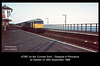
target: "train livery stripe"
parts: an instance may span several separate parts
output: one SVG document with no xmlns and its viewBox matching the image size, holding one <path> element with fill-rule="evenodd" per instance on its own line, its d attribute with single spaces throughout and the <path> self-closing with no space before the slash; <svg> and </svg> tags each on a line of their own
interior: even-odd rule
<svg viewBox="0 0 100 66">
<path fill-rule="evenodd" d="M 34 28 L 44 28 L 43 24 L 34 24 Z"/>
</svg>

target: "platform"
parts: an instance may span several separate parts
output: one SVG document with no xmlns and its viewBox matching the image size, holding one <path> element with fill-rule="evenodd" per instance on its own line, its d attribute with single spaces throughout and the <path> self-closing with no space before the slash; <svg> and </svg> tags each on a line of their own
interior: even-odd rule
<svg viewBox="0 0 100 66">
<path fill-rule="evenodd" d="M 49 29 L 49 31 L 61 32 L 65 32 L 70 33 L 79 34 L 90 35 L 95 36 L 99 36 L 98 33 L 92 32 L 87 32 L 75 31 L 69 31 L 65 30 L 67 31 L 63 30 L 59 30 L 53 29 Z"/>
<path fill-rule="evenodd" d="M 2 31 L 2 52 L 97 52 L 83 47 L 81 47 L 67 43 L 63 42 L 53 39 L 49 38 L 39 35 L 37 35 L 37 34 L 25 31 L 15 28 L 8 28 L 10 29 L 6 31 Z"/>
</svg>

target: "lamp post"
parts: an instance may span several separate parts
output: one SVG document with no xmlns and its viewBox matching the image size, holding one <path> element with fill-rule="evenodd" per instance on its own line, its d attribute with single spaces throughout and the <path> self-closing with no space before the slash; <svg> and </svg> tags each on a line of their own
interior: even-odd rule
<svg viewBox="0 0 100 66">
<path fill-rule="evenodd" d="M 65 31 L 66 29 L 66 16 L 68 15 L 64 14 L 62 15 L 65 16 Z"/>
<path fill-rule="evenodd" d="M 47 26 L 49 23 L 49 19 L 47 18 L 46 17 L 47 21 Z"/>
</svg>

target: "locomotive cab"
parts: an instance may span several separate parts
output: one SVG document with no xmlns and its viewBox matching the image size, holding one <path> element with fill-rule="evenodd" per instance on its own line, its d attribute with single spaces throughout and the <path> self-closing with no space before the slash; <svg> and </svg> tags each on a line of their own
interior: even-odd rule
<svg viewBox="0 0 100 66">
<path fill-rule="evenodd" d="M 44 33 L 45 32 L 44 28 L 44 24 L 42 20 L 40 19 L 35 19 L 33 22 L 33 27 L 35 30 L 35 32 L 40 32 Z"/>
<path fill-rule="evenodd" d="M 26 30 L 32 31 L 38 33 L 44 33 L 45 32 L 43 20 L 42 20 L 38 18 L 39 19 L 35 19 L 31 20 L 21 23 L 22 28 Z"/>
<path fill-rule="evenodd" d="M 34 25 L 33 23 L 34 28 L 44 28 L 43 21 L 34 21 Z"/>
</svg>

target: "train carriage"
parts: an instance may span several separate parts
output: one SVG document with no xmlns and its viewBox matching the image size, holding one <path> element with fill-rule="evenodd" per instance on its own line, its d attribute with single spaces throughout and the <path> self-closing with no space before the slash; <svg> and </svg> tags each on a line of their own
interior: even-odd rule
<svg viewBox="0 0 100 66">
<path fill-rule="evenodd" d="M 37 33 L 41 32 L 44 33 L 45 31 L 44 27 L 44 23 L 43 20 L 38 18 L 39 19 L 35 19 L 21 23 L 21 25 L 23 29 L 33 31 Z"/>
</svg>

